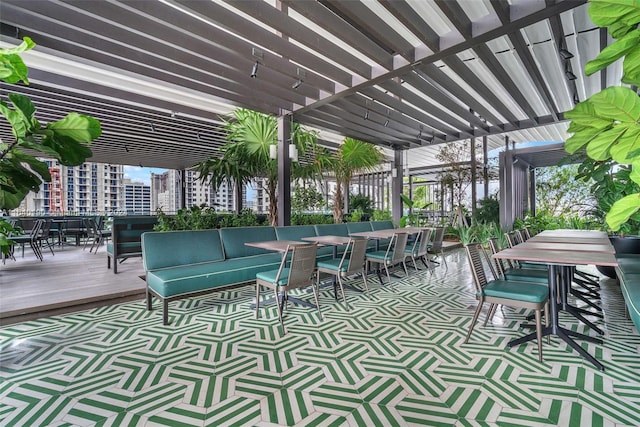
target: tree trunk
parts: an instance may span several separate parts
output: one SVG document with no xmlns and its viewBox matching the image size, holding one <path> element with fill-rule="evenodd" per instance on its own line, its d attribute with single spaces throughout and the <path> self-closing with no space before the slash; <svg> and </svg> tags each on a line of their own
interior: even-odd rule
<svg viewBox="0 0 640 427">
<path fill-rule="evenodd" d="M 336 191 L 335 190 L 334 200 L 333 215 L 335 223 L 342 223 L 343 219 L 343 205 L 342 186 L 342 182 L 337 182 Z"/>
<path fill-rule="evenodd" d="M 267 190 L 269 198 L 269 221 L 272 226 L 277 226 L 278 219 L 277 202 L 277 191 L 276 182 L 273 180 L 267 180 Z"/>
</svg>

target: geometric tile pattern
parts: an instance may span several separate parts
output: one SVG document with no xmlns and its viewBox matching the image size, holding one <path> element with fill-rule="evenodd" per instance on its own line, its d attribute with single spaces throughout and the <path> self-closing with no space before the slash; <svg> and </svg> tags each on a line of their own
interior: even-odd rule
<svg viewBox="0 0 640 427">
<path fill-rule="evenodd" d="M 258 320 L 250 308 L 255 290 L 251 287 L 171 303 L 172 324 L 162 327 L 160 307 L 149 313 L 141 301 L 10 325 L 0 329 L 0 426 L 96 425 L 158 425 L 221 426 L 226 425 L 331 426 L 483 425 L 640 426 L 640 337 L 626 317 L 618 285 L 612 280 L 602 280 L 604 319 L 590 318 L 605 331 L 603 345 L 578 342 L 607 366 L 605 372 L 598 371 L 557 338 L 543 344 L 545 361 L 539 364 L 534 342 L 507 350 L 506 342 L 527 332 L 519 327 L 528 311 L 502 308 L 487 327 L 477 326 L 469 344 L 462 343 L 476 305 L 468 267 L 462 250 L 447 254 L 448 268 L 438 267 L 433 275 L 423 270 L 382 287 L 373 279 L 368 293 L 347 292 L 348 308 L 333 299 L 330 287 L 320 292 L 324 322 L 315 310 L 290 305 L 284 318 L 288 333 L 281 337 L 276 308 L 264 307 Z M 561 323 L 568 328 L 593 335 L 585 326 L 561 313 Z M 311 293 L 299 292 L 298 297 L 311 300 Z"/>
</svg>

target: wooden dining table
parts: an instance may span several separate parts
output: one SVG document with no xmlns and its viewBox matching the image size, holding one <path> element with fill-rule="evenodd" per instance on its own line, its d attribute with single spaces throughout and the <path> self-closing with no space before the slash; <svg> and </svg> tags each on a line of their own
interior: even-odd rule
<svg viewBox="0 0 640 427">
<path fill-rule="evenodd" d="M 566 294 L 561 295 L 561 300 L 557 300 L 558 290 L 565 293 L 570 285 L 571 275 L 571 268 L 580 265 L 592 265 L 617 266 L 615 254 L 608 249 L 600 252 L 598 245 L 606 245 L 606 241 L 599 237 L 599 241 L 590 252 L 583 247 L 580 247 L 586 243 L 567 243 L 567 239 L 557 247 L 562 249 L 535 248 L 532 244 L 526 245 L 522 244 L 499 252 L 493 255 L 494 258 L 509 260 L 540 263 L 548 265 L 549 298 L 549 325 L 543 329 L 543 336 L 556 335 L 603 372 L 605 366 L 573 340 L 580 339 L 595 343 L 602 344 L 601 340 L 563 327 L 559 324 L 558 313 L 561 310 L 573 311 L 566 301 Z M 507 344 L 511 347 L 536 339 L 536 332 L 511 341 Z M 558 279 L 563 283 L 559 286 Z M 533 239 L 529 239 L 526 243 Z"/>
</svg>

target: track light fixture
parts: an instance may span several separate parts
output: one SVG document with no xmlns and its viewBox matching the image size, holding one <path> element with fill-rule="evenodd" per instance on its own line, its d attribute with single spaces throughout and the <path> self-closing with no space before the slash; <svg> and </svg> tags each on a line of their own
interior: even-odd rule
<svg viewBox="0 0 640 427">
<path fill-rule="evenodd" d="M 151 131 L 154 132 L 156 131 L 154 123 L 150 123 Z"/>
<path fill-rule="evenodd" d="M 250 76 L 252 78 L 256 78 L 259 66 L 260 60 L 263 59 L 263 52 L 259 49 L 254 47 L 253 49 L 252 47 L 252 55 L 255 59 L 255 62 L 252 68 L 252 70 Z"/>
<path fill-rule="evenodd" d="M 574 56 L 571 52 L 564 48 L 559 49 L 559 53 L 563 60 L 568 60 L 574 57 Z"/>
<path fill-rule="evenodd" d="M 252 71 L 250 75 L 251 78 L 255 78 L 257 77 L 257 73 L 259 65 L 259 61 L 256 61 L 253 66 Z"/>
<path fill-rule="evenodd" d="M 296 73 L 298 77 L 298 80 L 292 85 L 292 89 L 298 89 L 302 84 L 303 83 L 306 76 L 306 71 L 299 68 L 297 68 L 297 72 Z"/>
<path fill-rule="evenodd" d="M 365 111 L 364 120 L 368 120 L 369 118 L 369 111 L 368 109 Z"/>
<path fill-rule="evenodd" d="M 388 127 L 389 123 L 389 119 L 386 119 L 384 125 L 384 127 Z"/>
<path fill-rule="evenodd" d="M 130 151 L 128 146 L 126 144 L 124 147 L 126 152 L 128 153 Z"/>
</svg>

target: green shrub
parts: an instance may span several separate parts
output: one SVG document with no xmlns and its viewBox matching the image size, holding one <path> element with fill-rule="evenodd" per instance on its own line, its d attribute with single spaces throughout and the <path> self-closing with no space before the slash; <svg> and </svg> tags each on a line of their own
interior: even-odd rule
<svg viewBox="0 0 640 427">
<path fill-rule="evenodd" d="M 379 221 L 392 220 L 392 215 L 390 211 L 386 210 L 382 210 L 376 209 L 378 210 L 374 210 L 372 218 L 375 221 Z"/>
<path fill-rule="evenodd" d="M 334 221 L 332 215 L 318 214 L 310 214 L 294 213 L 291 217 L 291 225 L 304 225 L 327 224 L 332 224 Z"/>
</svg>

